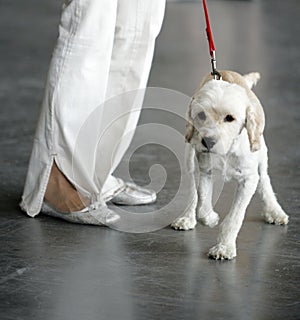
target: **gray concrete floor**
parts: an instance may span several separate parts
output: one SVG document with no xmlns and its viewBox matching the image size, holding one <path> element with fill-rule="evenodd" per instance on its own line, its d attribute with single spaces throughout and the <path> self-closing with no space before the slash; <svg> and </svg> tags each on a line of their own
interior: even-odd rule
<svg viewBox="0 0 300 320">
<path fill-rule="evenodd" d="M 240 72 L 259 71 L 263 77 L 255 90 L 265 107 L 267 122 L 265 135 L 269 148 L 271 178 L 280 202 L 290 216 L 290 225 L 282 227 L 265 224 L 260 215 L 260 204 L 257 198 L 253 199 L 238 239 L 238 258 L 229 262 L 217 262 L 206 259 L 206 251 L 214 244 L 217 230 L 198 225 L 194 231 L 177 233 L 169 228 L 146 234 L 131 234 L 114 231 L 107 228 L 74 225 L 43 216 L 33 219 L 28 218 L 17 208 L 24 181 L 48 64 L 55 39 L 61 1 L 29 0 L 25 2 L 20 1 L 2 0 L 0 15 L 0 78 L 1 127 L 0 178 L 0 319 L 64 319 L 120 319 L 124 320 L 143 319 L 300 319 L 299 292 L 299 145 L 300 16 L 300 4 L 298 0 L 214 1 L 209 2 L 218 54 L 220 68 L 236 70 Z M 165 23 L 159 38 L 149 85 L 166 87 L 191 95 L 204 73 L 210 70 L 202 11 L 200 4 L 190 3 L 181 4 L 170 3 L 167 8 Z M 137 180 L 143 182 L 145 174 L 142 167 L 150 161 L 145 150 L 135 159 Z M 218 210 L 223 217 L 229 206 L 233 186 L 228 186 L 217 204 Z M 159 196 L 158 203 L 163 203 L 174 188 L 174 179 L 171 171 L 166 187 Z M 161 150 L 152 151 L 154 161 L 171 161 Z"/>
</svg>

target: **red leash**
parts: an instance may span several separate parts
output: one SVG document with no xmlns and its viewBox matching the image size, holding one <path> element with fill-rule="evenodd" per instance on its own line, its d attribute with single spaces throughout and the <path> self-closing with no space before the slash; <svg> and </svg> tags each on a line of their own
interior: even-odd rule
<svg viewBox="0 0 300 320">
<path fill-rule="evenodd" d="M 208 11 L 206 0 L 203 0 L 203 6 L 205 15 L 206 25 L 206 32 L 209 45 L 209 52 L 210 52 L 212 68 L 212 72 L 211 73 L 214 78 L 219 80 L 222 78 L 220 73 L 219 72 L 216 68 L 216 51 L 213 38 Z"/>
</svg>

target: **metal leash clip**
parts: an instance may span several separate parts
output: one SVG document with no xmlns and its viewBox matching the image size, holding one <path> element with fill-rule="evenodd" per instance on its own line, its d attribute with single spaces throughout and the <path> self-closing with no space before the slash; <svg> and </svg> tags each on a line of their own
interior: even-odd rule
<svg viewBox="0 0 300 320">
<path fill-rule="evenodd" d="M 222 78 L 221 73 L 217 70 L 216 65 L 216 58 L 215 51 L 212 51 L 212 56 L 211 60 L 212 70 L 211 74 L 213 77 L 213 79 L 218 80 L 222 80 Z"/>
</svg>

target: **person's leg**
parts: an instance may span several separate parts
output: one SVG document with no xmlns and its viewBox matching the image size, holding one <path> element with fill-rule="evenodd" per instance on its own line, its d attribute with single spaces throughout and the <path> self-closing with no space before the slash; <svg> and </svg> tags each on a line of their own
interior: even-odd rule
<svg viewBox="0 0 300 320">
<path fill-rule="evenodd" d="M 112 173 L 121 160 L 131 141 L 139 118 L 143 100 L 144 92 L 148 79 L 152 62 L 156 38 L 160 31 L 164 17 L 165 7 L 165 0 L 135 0 L 129 1 L 123 0 L 119 0 L 118 4 L 116 25 L 113 49 L 108 81 L 106 100 L 111 99 L 112 103 L 108 103 L 107 109 L 114 105 L 115 115 L 109 112 L 105 112 L 103 119 L 103 127 L 110 123 L 114 123 L 109 129 L 114 132 L 113 137 L 114 142 L 110 140 L 110 146 L 104 147 L 112 157 L 106 157 L 107 163 L 107 171 L 103 170 L 104 163 L 99 161 L 99 172 L 106 172 Z M 115 182 L 115 178 L 109 175 L 103 188 L 104 196 Z M 124 199 L 129 198 L 126 194 L 112 198 L 115 202 L 124 204 Z M 123 190 L 123 193 L 130 192 L 130 188 Z M 131 94 L 126 93 L 140 89 L 140 92 L 136 91 Z M 123 130 L 114 130 L 114 126 L 119 128 Z M 106 179 L 106 176 L 101 176 L 101 180 Z M 118 120 L 114 121 L 114 115 Z M 142 201 L 136 198 L 136 202 Z M 143 196 L 148 197 L 144 192 Z M 130 202 L 134 203 L 133 198 Z M 151 195 L 147 198 L 151 199 Z"/>
<path fill-rule="evenodd" d="M 68 179 L 85 195 L 89 196 L 91 192 L 98 192 L 97 187 L 93 183 L 93 173 L 83 165 L 82 170 L 86 172 L 87 181 L 81 185 L 81 180 L 72 181 L 73 173 L 72 156 L 76 142 L 76 138 L 81 127 L 94 109 L 104 101 L 107 85 L 114 36 L 117 7 L 117 0 L 72 0 L 65 2 L 63 9 L 59 26 L 59 35 L 50 65 L 46 87 L 29 166 L 21 206 L 31 217 L 37 215 L 40 211 L 47 186 L 50 177 L 50 183 L 46 196 L 53 205 L 57 205 L 61 209 L 76 209 L 66 200 L 56 201 L 53 193 L 62 197 L 69 195 L 75 202 L 75 207 L 81 207 L 81 201 L 74 194 L 75 188 L 69 184 Z M 77 163 L 84 164 L 84 155 L 78 155 Z M 94 131 L 87 139 L 91 142 L 96 135 Z"/>
</svg>

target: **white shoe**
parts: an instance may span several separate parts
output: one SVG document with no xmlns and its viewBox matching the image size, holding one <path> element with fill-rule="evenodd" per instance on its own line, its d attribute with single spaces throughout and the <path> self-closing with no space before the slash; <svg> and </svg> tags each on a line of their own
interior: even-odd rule
<svg viewBox="0 0 300 320">
<path fill-rule="evenodd" d="M 119 193 L 110 200 L 115 204 L 120 205 L 141 205 L 148 204 L 152 203 L 156 201 L 156 195 L 155 191 L 141 187 L 133 183 L 129 182 L 125 182 L 125 188 Z"/>
<path fill-rule="evenodd" d="M 98 203 L 94 203 L 88 207 L 87 207 L 80 211 L 66 213 L 58 211 L 52 207 L 44 201 L 42 207 L 41 212 L 47 215 L 65 220 L 69 222 L 81 224 L 98 225 L 112 226 L 118 219 L 119 221 L 120 216 L 106 206 Z"/>
</svg>

